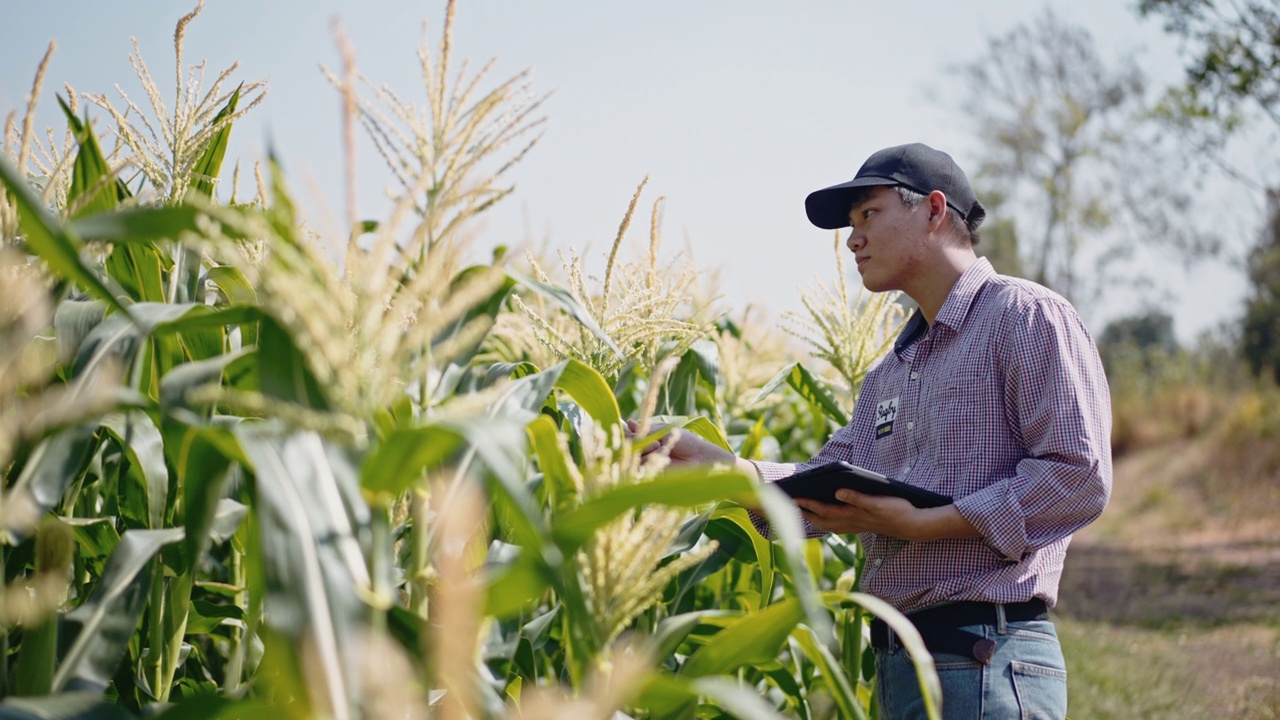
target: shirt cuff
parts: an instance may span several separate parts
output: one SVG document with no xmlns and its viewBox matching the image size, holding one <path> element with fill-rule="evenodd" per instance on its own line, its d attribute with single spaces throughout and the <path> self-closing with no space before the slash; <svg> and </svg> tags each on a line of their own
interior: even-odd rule
<svg viewBox="0 0 1280 720">
<path fill-rule="evenodd" d="M 772 483 L 795 474 L 796 470 L 796 463 L 780 463 L 765 461 L 748 460 L 756 469 L 758 475 L 763 482 Z M 764 538 L 772 540 L 774 537 L 766 517 L 755 511 L 748 510 L 749 517 L 754 527 Z M 806 520 L 801 518 L 802 529 L 806 538 L 815 538 L 827 535 L 825 531 L 814 526 Z"/>
<path fill-rule="evenodd" d="M 987 543 L 1005 558 L 1012 561 L 1020 560 L 1027 548 L 1028 539 L 1023 511 L 1008 482 L 1000 482 L 955 501 L 956 509 L 982 536 Z"/>
</svg>

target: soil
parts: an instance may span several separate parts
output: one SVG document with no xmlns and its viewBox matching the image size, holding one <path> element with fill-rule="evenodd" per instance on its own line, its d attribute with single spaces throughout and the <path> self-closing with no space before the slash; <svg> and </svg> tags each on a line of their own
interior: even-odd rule
<svg viewBox="0 0 1280 720">
<path fill-rule="evenodd" d="M 1229 710 L 1244 703 L 1270 705 L 1270 709 L 1250 717 L 1279 717 L 1280 707 L 1280 519 L 1276 499 L 1280 483 L 1223 491 L 1215 473 L 1216 450 L 1210 440 L 1198 439 L 1142 449 L 1116 459 L 1114 488 L 1110 505 L 1099 521 L 1077 533 L 1068 552 L 1057 613 L 1067 619 L 1109 628 L 1156 631 L 1178 650 L 1192 696 L 1210 698 L 1224 712 L 1217 717 L 1243 717 Z"/>
</svg>

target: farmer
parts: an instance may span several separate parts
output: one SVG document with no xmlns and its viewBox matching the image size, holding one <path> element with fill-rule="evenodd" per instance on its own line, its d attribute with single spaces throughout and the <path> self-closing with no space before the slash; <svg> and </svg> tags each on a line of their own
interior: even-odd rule
<svg viewBox="0 0 1280 720">
<path fill-rule="evenodd" d="M 847 242 L 865 286 L 872 291 L 902 290 L 918 306 L 889 352 L 865 377 L 851 420 L 808 463 L 747 462 L 687 432 L 669 435 L 665 446 L 674 464 L 729 462 L 770 482 L 826 462 L 845 461 L 953 498 L 953 505 L 920 510 L 905 500 L 840 490 L 835 504 L 797 500 L 810 535 L 858 532 L 868 560 L 859 587 L 889 602 L 913 621 L 933 656 L 941 679 L 945 718 L 1064 718 L 1068 700 L 1062 651 L 1046 611 L 1055 605 L 1065 552 L 1072 533 L 1097 518 L 1108 501 L 1111 479 L 1109 392 L 1095 345 L 1072 306 L 1062 297 L 1036 283 L 1000 275 L 973 251 L 985 213 L 964 173 L 949 155 L 919 143 L 876 151 L 850 181 L 812 192 L 805 201 L 809 221 L 822 229 L 853 228 Z M 882 718 L 924 718 L 923 702 L 913 665 L 892 632 L 878 619 L 872 626 Z"/>
</svg>

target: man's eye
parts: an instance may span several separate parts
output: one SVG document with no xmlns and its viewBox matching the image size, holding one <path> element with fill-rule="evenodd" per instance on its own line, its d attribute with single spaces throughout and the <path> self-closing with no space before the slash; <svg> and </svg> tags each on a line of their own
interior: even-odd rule
<svg viewBox="0 0 1280 720">
<path fill-rule="evenodd" d="M 863 219 L 868 219 L 875 213 L 875 209 L 867 209 L 862 212 Z"/>
</svg>

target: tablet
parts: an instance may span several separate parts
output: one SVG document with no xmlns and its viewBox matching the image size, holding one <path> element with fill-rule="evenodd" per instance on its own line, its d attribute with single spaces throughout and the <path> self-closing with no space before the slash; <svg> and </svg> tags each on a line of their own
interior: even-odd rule
<svg viewBox="0 0 1280 720">
<path fill-rule="evenodd" d="M 828 503 L 837 503 L 835 496 L 837 490 L 845 488 L 872 495 L 903 497 L 919 508 L 930 508 L 952 504 L 952 498 L 892 479 L 878 473 L 844 462 L 832 462 L 797 473 L 773 484 L 793 498 L 807 498 Z"/>
</svg>

